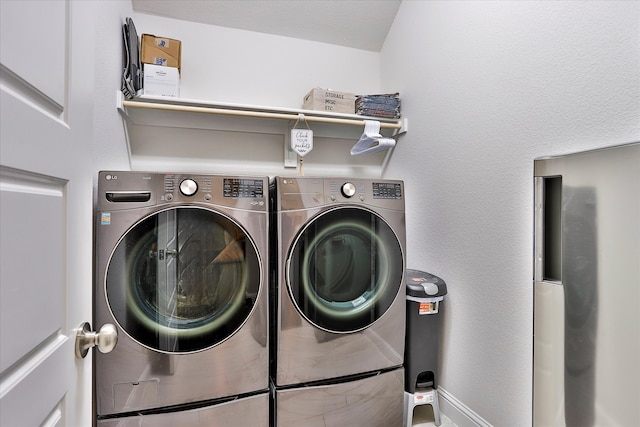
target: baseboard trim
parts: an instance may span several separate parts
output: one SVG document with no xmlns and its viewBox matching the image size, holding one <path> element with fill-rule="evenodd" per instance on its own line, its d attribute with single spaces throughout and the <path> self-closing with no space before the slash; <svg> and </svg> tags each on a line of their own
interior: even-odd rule
<svg viewBox="0 0 640 427">
<path fill-rule="evenodd" d="M 444 389 L 442 387 L 438 387 L 439 404 L 441 413 L 445 415 L 455 423 L 459 427 L 492 427 L 492 425 Z"/>
</svg>

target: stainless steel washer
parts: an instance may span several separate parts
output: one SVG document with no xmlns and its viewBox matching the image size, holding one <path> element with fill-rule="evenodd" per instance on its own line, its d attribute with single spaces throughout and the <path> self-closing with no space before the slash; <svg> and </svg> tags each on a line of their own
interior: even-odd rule
<svg viewBox="0 0 640 427">
<path fill-rule="evenodd" d="M 402 369 L 404 349 L 405 307 L 403 278 L 405 269 L 405 219 L 403 185 L 402 181 L 361 179 L 276 177 L 271 184 L 272 210 L 276 250 L 273 256 L 272 317 L 272 375 L 275 386 L 275 426 L 302 425 L 312 419 L 323 419 L 327 426 L 356 425 L 365 419 L 381 426 L 394 425 L 402 420 L 403 390 Z M 382 408 L 373 396 L 364 397 L 358 390 L 379 390 L 378 381 L 385 390 L 384 409 L 371 418 L 371 407 Z M 332 406 L 323 396 L 342 396 L 339 401 L 350 404 L 335 409 L 341 416 L 329 416 L 326 405 Z M 318 408 L 309 407 L 315 401 Z"/>
<path fill-rule="evenodd" d="M 99 172 L 95 240 L 96 247 L 95 324 L 113 323 L 118 329 L 118 342 L 114 350 L 108 354 L 95 353 L 95 394 L 98 425 L 110 425 L 117 416 L 123 421 L 142 418 L 151 422 L 175 416 L 183 409 L 205 413 L 209 406 L 224 405 L 224 414 L 233 413 L 233 405 L 237 400 L 241 417 L 248 420 L 246 425 L 267 427 L 268 423 L 269 354 L 268 349 L 268 179 L 264 177 L 221 176 L 196 174 L 126 172 Z M 252 412 L 246 413 L 247 402 L 251 402 Z"/>
</svg>

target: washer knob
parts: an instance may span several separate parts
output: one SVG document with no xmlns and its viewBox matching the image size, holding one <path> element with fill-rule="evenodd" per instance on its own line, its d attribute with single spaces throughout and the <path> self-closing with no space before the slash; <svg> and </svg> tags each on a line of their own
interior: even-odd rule
<svg viewBox="0 0 640 427">
<path fill-rule="evenodd" d="M 180 190 L 183 195 L 188 196 L 192 196 L 196 193 L 198 189 L 198 185 L 197 184 L 194 180 L 190 179 L 186 179 L 181 182 L 180 186 Z"/>
<path fill-rule="evenodd" d="M 348 198 L 352 197 L 356 192 L 356 187 L 353 183 L 347 182 L 341 187 L 341 191 L 344 196 Z"/>
</svg>

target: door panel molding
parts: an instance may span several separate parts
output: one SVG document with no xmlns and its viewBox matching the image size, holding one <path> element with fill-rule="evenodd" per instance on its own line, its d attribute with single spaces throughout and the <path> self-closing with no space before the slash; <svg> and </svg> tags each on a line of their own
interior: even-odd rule
<svg viewBox="0 0 640 427">
<path fill-rule="evenodd" d="M 14 325 L 4 329 L 0 337 L 0 367 L 4 381 L 5 370 L 32 353 L 58 331 L 64 329 L 66 316 L 65 296 L 66 292 L 67 230 L 67 211 L 64 181 L 32 173 L 0 166 L 0 214 L 2 218 L 0 225 L 1 242 L 0 279 L 4 285 L 0 288 L 0 319 L 3 325 Z M 18 327 L 21 319 L 30 319 L 27 329 Z"/>
<path fill-rule="evenodd" d="M 64 107 L 53 99 L 25 80 L 21 78 L 6 67 L 0 63 L 0 87 L 2 91 L 28 105 L 32 108 L 39 111 L 55 120 L 62 121 L 63 119 Z"/>
<path fill-rule="evenodd" d="M 1 46 L 0 63 L 43 93 L 57 104 L 61 105 L 65 104 L 67 89 L 67 75 L 69 51 L 67 42 L 70 35 L 69 22 L 69 12 L 70 6 L 68 0 L 31 0 L 27 1 L 0 1 L 0 40 Z"/>
</svg>

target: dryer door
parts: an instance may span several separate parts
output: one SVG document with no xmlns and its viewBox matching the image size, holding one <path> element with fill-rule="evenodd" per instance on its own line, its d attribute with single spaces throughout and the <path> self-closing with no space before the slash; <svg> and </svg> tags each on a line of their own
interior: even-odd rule
<svg viewBox="0 0 640 427">
<path fill-rule="evenodd" d="M 119 326 L 132 338 L 148 348 L 169 353 L 195 352 L 216 345 L 234 334 L 244 323 L 252 311 L 260 288 L 260 261 L 256 248 L 247 232 L 229 217 L 211 210 L 197 207 L 176 207 L 151 214 L 131 227 L 119 241 L 109 261 L 104 285 L 109 307 Z"/>
<path fill-rule="evenodd" d="M 401 244 L 391 227 L 374 212 L 361 208 L 343 207 L 328 211 L 314 218 L 304 227 L 295 240 L 289 255 L 287 280 L 290 294 L 297 308 L 304 317 L 317 327 L 331 332 L 348 333 L 364 329 L 381 317 L 389 308 L 395 299 L 402 285 L 404 266 Z"/>
</svg>

